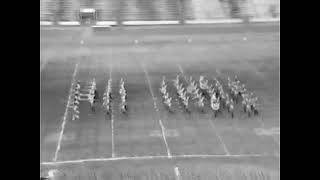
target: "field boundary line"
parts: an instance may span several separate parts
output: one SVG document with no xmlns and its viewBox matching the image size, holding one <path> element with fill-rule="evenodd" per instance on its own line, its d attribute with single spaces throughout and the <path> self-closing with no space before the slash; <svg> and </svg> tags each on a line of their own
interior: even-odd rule
<svg viewBox="0 0 320 180">
<path fill-rule="evenodd" d="M 238 23 L 242 23 L 245 22 L 241 19 L 220 19 L 210 20 L 206 19 L 200 20 L 202 19 L 198 19 L 196 20 L 185 20 L 185 24 L 227 24 Z"/>
<path fill-rule="evenodd" d="M 167 20 L 169 21 L 162 20 L 159 20 L 155 21 L 123 21 L 122 24 L 125 25 L 133 26 L 136 25 L 167 25 L 180 24 L 178 20 Z"/>
<path fill-rule="evenodd" d="M 143 63 L 142 66 L 140 62 L 140 65 L 142 68 L 145 74 L 148 84 L 149 88 L 154 104 L 154 108 L 156 111 L 159 118 L 158 122 L 159 122 L 161 128 L 162 134 L 163 139 L 167 150 L 168 157 L 170 158 L 172 157 L 171 152 L 168 145 L 165 135 L 165 128 L 163 124 L 159 113 L 159 109 L 157 107 L 156 101 L 156 97 L 154 95 L 151 85 L 150 79 L 147 71 Z"/>
<path fill-rule="evenodd" d="M 231 159 L 238 158 L 252 158 L 259 157 L 263 158 L 268 157 L 275 157 L 279 158 L 281 156 L 276 156 L 272 154 L 242 154 L 226 155 L 220 154 L 222 155 L 202 154 L 184 154 L 180 155 L 172 155 L 171 157 L 158 155 L 160 156 L 139 156 L 133 157 L 135 156 L 129 157 L 125 157 L 103 158 L 93 158 L 73 160 L 60 161 L 50 162 L 43 162 L 39 164 L 44 165 L 49 165 L 70 164 L 82 163 L 91 162 L 98 162 L 109 161 L 130 160 L 139 160 L 160 159 L 176 159 L 197 158 L 233 158 Z"/>
<path fill-rule="evenodd" d="M 277 18 L 252 18 L 248 21 L 253 22 L 263 22 L 261 23 L 268 22 L 280 22 L 280 18 L 279 17 Z"/>
<path fill-rule="evenodd" d="M 78 64 L 79 66 L 78 62 L 75 66 L 74 72 L 73 72 L 71 84 L 68 96 L 68 100 L 66 105 L 64 114 L 63 119 L 62 125 L 61 126 L 61 130 L 58 141 L 57 146 L 53 160 L 53 161 L 57 161 L 58 155 L 59 152 L 61 147 L 61 143 L 65 127 L 65 125 L 67 121 L 68 112 L 69 104 L 71 99 L 72 91 L 74 84 L 76 75 L 78 70 Z"/>
<path fill-rule="evenodd" d="M 224 19 L 205 19 L 185 20 L 184 23 L 187 24 L 227 24 L 244 23 L 244 19 L 230 19 L 226 18 Z M 122 25 L 133 26 L 154 25 L 177 25 L 182 24 L 177 20 L 160 20 L 140 21 L 136 21 L 132 20 L 134 21 L 122 21 L 121 23 Z M 249 19 L 250 24 L 251 23 L 261 23 L 276 22 L 280 22 L 280 18 L 269 18 L 265 17 L 267 18 L 253 18 Z M 56 23 L 59 25 L 66 26 L 79 26 L 81 25 L 79 21 L 60 21 Z M 115 21 L 97 21 L 94 26 L 114 26 L 119 24 Z M 40 26 L 50 26 L 54 25 L 53 21 L 40 21 Z"/>
<path fill-rule="evenodd" d="M 214 130 L 214 131 L 220 142 L 221 143 L 224 150 L 226 154 L 226 155 L 230 155 L 230 153 L 225 143 L 222 138 L 217 131 L 217 130 L 214 124 L 211 119 L 206 119 L 210 122 L 209 123 Z M 180 72 L 184 78 L 186 82 L 188 82 L 189 84 L 189 82 L 185 74 L 184 73 L 182 66 L 179 64 L 178 63 L 178 67 L 180 71 Z"/>
</svg>

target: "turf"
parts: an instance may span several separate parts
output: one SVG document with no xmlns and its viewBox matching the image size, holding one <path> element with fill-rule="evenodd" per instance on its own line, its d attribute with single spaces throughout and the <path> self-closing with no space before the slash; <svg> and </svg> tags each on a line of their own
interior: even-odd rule
<svg viewBox="0 0 320 180">
<path fill-rule="evenodd" d="M 167 142 L 172 155 L 186 154 L 206 154 L 223 155 L 225 152 L 217 135 L 219 135 L 231 154 L 267 154 L 271 155 L 279 153 L 279 147 L 271 136 L 258 136 L 254 130 L 261 127 L 261 119 L 266 128 L 279 127 L 279 33 L 274 26 L 268 27 L 269 31 L 262 31 L 260 25 L 256 27 L 220 27 L 204 27 L 200 31 L 191 30 L 186 26 L 176 26 L 172 28 L 148 29 L 143 35 L 143 28 L 139 29 L 130 28 L 112 32 L 96 33 L 89 29 L 58 31 L 42 31 L 41 48 L 42 59 L 46 59 L 47 63 L 41 70 L 41 161 L 52 161 L 55 152 L 71 81 L 72 74 L 76 63 L 80 65 L 75 79 L 85 83 L 95 77 L 98 91 L 102 96 L 112 67 L 113 90 L 114 96 L 113 107 L 115 156 L 128 156 L 167 155 L 167 150 L 162 136 L 150 136 L 154 132 L 162 132 L 159 123 L 160 118 L 166 130 L 176 131 L 177 136 L 166 136 Z M 192 114 L 184 113 L 174 99 L 173 105 L 174 113 L 170 114 L 163 108 L 159 91 L 162 75 L 167 77 L 170 94 L 174 95 L 174 88 L 171 81 L 180 71 L 178 65 L 182 67 L 185 76 L 198 79 L 200 75 L 205 75 L 213 83 L 212 77 L 219 77 L 225 86 L 226 77 L 237 75 L 241 81 L 245 82 L 249 90 L 255 92 L 263 103 L 262 115 L 255 118 L 247 118 L 240 110 L 240 106 L 236 111 L 236 119 L 231 119 L 226 115 L 214 119 L 208 107 L 205 113 L 200 113 L 195 107 L 191 107 Z M 112 150 L 111 120 L 104 117 L 100 106 L 95 113 L 90 112 L 88 103 L 82 102 L 80 106 L 80 119 L 75 121 L 67 120 L 61 147 L 58 156 L 58 161 L 94 158 L 111 158 Z M 174 179 L 172 160 L 162 160 L 151 160 L 146 163 L 133 163 L 111 161 L 113 163 L 96 163 L 93 167 L 102 179 L 108 176 L 101 170 L 102 166 L 119 178 L 121 173 L 138 174 L 142 171 L 150 173 L 150 167 L 167 174 L 162 179 Z M 196 174 L 205 175 L 201 180 L 211 176 L 209 168 L 218 169 L 223 167 L 224 161 L 217 164 L 216 160 L 205 159 L 201 160 L 191 160 L 200 166 L 192 171 Z M 125 116 L 119 112 L 119 85 L 120 78 L 124 79 L 128 94 L 129 114 Z M 235 164 L 231 162 L 230 166 L 241 167 L 250 162 L 253 167 L 258 166 L 246 159 Z M 152 98 L 146 74 L 141 66 L 144 64 L 150 80 L 150 85 L 156 99 Z M 272 159 L 269 168 L 278 164 L 278 159 Z M 182 167 L 183 173 L 190 170 L 191 165 L 186 165 Z M 159 115 L 154 108 L 154 101 L 159 108 Z M 140 40 L 137 45 L 132 42 L 136 39 Z M 80 40 L 84 40 L 85 44 L 80 46 Z M 191 43 L 186 42 L 188 37 L 192 39 Z M 271 174 L 277 174 L 277 170 L 272 170 Z M 182 174 L 190 178 L 192 174 Z M 225 28 L 225 33 L 219 32 Z M 49 167 L 43 166 L 43 171 Z M 79 175 L 85 180 L 84 175 Z M 112 171 L 117 168 L 117 172 Z"/>
</svg>

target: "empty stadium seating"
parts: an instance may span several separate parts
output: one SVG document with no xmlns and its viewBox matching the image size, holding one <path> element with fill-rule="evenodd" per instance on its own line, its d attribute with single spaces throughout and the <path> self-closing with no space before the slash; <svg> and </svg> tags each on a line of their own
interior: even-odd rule
<svg viewBox="0 0 320 180">
<path fill-rule="evenodd" d="M 178 18 L 178 6 L 177 4 L 178 0 L 127 0 L 123 2 L 123 4 L 121 14 L 121 18 L 124 20 L 177 20 Z"/>
<path fill-rule="evenodd" d="M 141 20 L 177 20 L 181 17 L 186 20 L 207 20 L 223 18 L 236 18 L 244 15 L 257 18 L 280 17 L 280 0 L 247 0 L 243 1 L 231 0 L 94 0 L 64 0 L 59 4 L 60 0 L 40 0 L 40 21 L 53 21 L 55 17 L 62 21 L 73 21 L 78 20 L 78 14 L 79 8 L 95 8 L 98 13 L 98 20 L 103 21 L 118 20 L 122 21 Z"/>
<path fill-rule="evenodd" d="M 223 4 L 218 1 L 220 0 L 183 0 L 184 15 L 184 19 L 190 20 L 194 20 L 198 19 L 203 20 L 213 19 L 220 18 L 228 18 L 228 14 L 223 7 Z"/>
</svg>

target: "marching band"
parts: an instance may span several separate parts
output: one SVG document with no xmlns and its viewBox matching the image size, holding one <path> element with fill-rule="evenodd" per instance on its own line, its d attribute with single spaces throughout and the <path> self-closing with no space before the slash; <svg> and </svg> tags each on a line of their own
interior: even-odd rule
<svg viewBox="0 0 320 180">
<path fill-rule="evenodd" d="M 259 107 L 258 98 L 253 93 L 248 91 L 244 83 L 241 83 L 236 75 L 232 81 L 230 77 L 227 78 L 227 90 L 225 91 L 221 83 L 217 78 L 213 78 L 215 84 L 209 84 L 209 81 L 204 76 L 200 76 L 198 83 L 191 77 L 186 82 L 186 88 L 180 80 L 180 76 L 178 74 L 173 81 L 178 101 L 182 108 L 189 113 L 191 112 L 190 101 L 193 101 L 195 107 L 199 109 L 203 114 L 205 111 L 207 101 L 209 106 L 215 117 L 216 117 L 224 111 L 228 113 L 232 119 L 235 115 L 235 106 L 239 104 L 244 109 L 240 110 L 249 117 L 259 115 Z M 73 111 L 72 120 L 79 119 L 79 107 L 80 101 L 88 101 L 90 104 L 92 112 L 95 112 L 95 104 L 99 98 L 95 78 L 85 88 L 81 89 L 81 84 L 78 80 L 72 91 L 73 95 L 73 100 L 70 106 Z M 102 106 L 106 116 L 111 117 L 112 109 L 112 102 L 113 98 L 112 91 L 112 79 L 110 78 L 107 83 L 102 99 Z M 166 77 L 164 75 L 159 89 L 164 107 L 171 113 L 173 113 L 172 103 L 173 98 L 168 91 L 168 85 L 166 81 Z M 119 84 L 119 91 L 120 97 L 119 110 L 124 114 L 128 114 L 127 95 L 127 91 L 125 87 L 125 81 L 121 77 Z"/>
</svg>

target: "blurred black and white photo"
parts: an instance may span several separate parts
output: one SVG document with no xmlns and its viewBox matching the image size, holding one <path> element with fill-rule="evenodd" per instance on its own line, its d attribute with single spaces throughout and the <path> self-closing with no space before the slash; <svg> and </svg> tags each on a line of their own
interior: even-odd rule
<svg viewBox="0 0 320 180">
<path fill-rule="evenodd" d="M 40 179 L 63 180 L 275 180 L 280 179 L 280 0 L 40 0 Z"/>
</svg>

